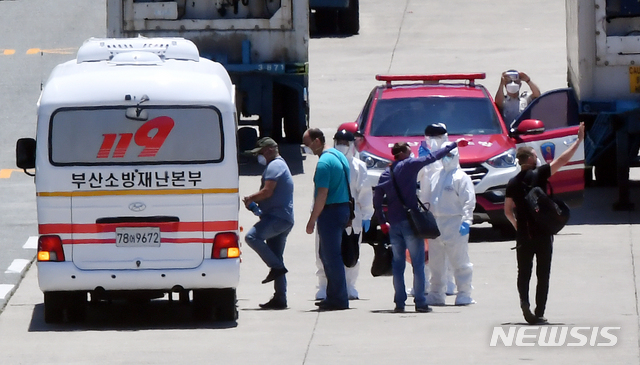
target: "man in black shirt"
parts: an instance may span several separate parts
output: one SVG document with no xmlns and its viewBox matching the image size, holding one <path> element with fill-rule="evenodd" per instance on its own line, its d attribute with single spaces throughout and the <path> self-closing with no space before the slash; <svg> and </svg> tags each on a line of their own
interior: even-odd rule
<svg viewBox="0 0 640 365">
<path fill-rule="evenodd" d="M 537 167 L 537 156 L 535 150 L 530 147 L 523 147 L 519 148 L 516 155 L 522 171 L 509 181 L 506 190 L 506 197 L 504 207 L 505 215 L 517 231 L 516 238 L 516 246 L 518 271 L 517 284 L 521 307 L 524 317 L 529 324 L 539 324 L 546 323 L 544 316 L 548 292 L 552 251 L 553 235 L 544 234 L 535 229 L 533 218 L 527 209 L 525 197 L 531 186 L 538 186 L 547 192 L 547 183 L 550 176 L 554 174 L 562 167 L 569 162 L 584 138 L 584 124 L 581 123 L 578 130 L 577 139 L 572 145 L 555 160 L 548 164 Z M 531 314 L 529 299 L 529 284 L 532 272 L 534 255 L 536 258 L 536 276 L 538 281 L 536 289 L 536 305 L 535 312 Z"/>
</svg>

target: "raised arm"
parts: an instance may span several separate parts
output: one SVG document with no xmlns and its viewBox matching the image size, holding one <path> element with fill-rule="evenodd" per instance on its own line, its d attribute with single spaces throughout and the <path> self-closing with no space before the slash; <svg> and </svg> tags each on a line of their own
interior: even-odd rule
<svg viewBox="0 0 640 365">
<path fill-rule="evenodd" d="M 577 135 L 577 140 L 565 151 L 556 159 L 550 163 L 551 175 L 555 174 L 562 167 L 568 163 L 573 156 L 584 139 L 584 130 L 585 128 L 584 123 L 580 123 Z"/>
</svg>

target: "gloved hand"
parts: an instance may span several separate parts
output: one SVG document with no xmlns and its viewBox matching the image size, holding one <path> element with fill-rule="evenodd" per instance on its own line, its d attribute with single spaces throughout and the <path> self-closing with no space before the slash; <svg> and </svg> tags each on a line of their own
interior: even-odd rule
<svg viewBox="0 0 640 365">
<path fill-rule="evenodd" d="M 426 145 L 426 141 L 423 140 L 420 145 L 418 151 L 419 153 L 419 157 L 422 157 L 428 155 L 430 152 Z"/>
<path fill-rule="evenodd" d="M 384 223 L 380 225 L 381 230 L 383 234 L 388 235 L 389 233 L 390 226 L 389 223 Z"/>
<path fill-rule="evenodd" d="M 462 236 L 469 234 L 470 230 L 470 225 L 466 222 L 462 222 L 461 226 L 460 227 L 459 232 L 461 235 Z"/>
<path fill-rule="evenodd" d="M 369 220 L 363 220 L 362 223 L 363 227 L 363 231 L 366 232 L 369 230 L 371 223 L 371 221 Z"/>
<path fill-rule="evenodd" d="M 456 142 L 458 147 L 465 147 L 470 144 L 468 140 L 463 138 L 459 138 Z"/>
</svg>

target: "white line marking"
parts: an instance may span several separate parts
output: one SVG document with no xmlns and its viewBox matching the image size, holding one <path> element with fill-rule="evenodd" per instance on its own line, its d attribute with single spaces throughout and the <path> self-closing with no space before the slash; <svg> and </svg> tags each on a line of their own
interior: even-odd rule
<svg viewBox="0 0 640 365">
<path fill-rule="evenodd" d="M 37 249 L 38 240 L 38 236 L 30 236 L 26 242 L 23 246 L 23 249 Z"/>
<path fill-rule="evenodd" d="M 6 296 L 14 287 L 14 285 L 6 284 L 0 284 L 0 300 L 4 300 Z"/>
<path fill-rule="evenodd" d="M 8 268 L 5 272 L 6 273 L 17 273 L 22 274 L 26 267 L 29 263 L 31 261 L 24 259 L 14 259 L 10 266 Z"/>
</svg>

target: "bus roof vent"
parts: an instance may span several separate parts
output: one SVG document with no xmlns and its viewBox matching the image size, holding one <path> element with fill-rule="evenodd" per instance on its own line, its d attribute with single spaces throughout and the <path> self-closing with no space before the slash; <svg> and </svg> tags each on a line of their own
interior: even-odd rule
<svg viewBox="0 0 640 365">
<path fill-rule="evenodd" d="M 180 60 L 199 61 L 199 53 L 197 48 L 194 43 L 183 38 L 151 38 L 139 37 L 137 38 L 91 38 L 84 43 L 78 51 L 77 58 L 77 63 L 103 61 L 110 61 L 117 55 L 130 52 L 146 52 L 154 54 L 163 60 L 172 59 Z"/>
</svg>

